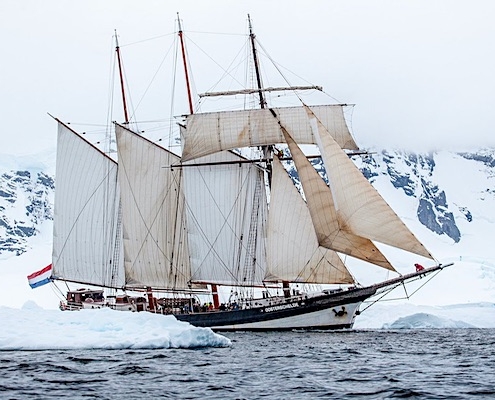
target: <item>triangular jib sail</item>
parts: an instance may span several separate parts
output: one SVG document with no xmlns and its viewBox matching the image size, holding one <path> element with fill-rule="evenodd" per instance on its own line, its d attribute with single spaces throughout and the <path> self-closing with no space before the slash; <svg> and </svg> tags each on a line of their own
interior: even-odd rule
<svg viewBox="0 0 495 400">
<path fill-rule="evenodd" d="M 387 269 L 395 271 L 393 267 L 374 244 L 368 239 L 356 235 L 348 229 L 345 221 L 335 207 L 332 192 L 286 130 L 282 128 L 286 140 L 290 150 L 303 187 L 315 231 L 320 245 L 329 249 L 340 252 L 347 255 L 355 257 Z"/>
<path fill-rule="evenodd" d="M 329 132 L 309 107 L 305 106 L 313 133 L 320 149 L 327 174 L 336 209 L 347 229 L 356 235 L 414 253 L 432 259 L 431 255 L 417 239 L 348 157 L 333 138 Z"/>
<path fill-rule="evenodd" d="M 268 231 L 268 268 L 266 280 L 271 281 L 281 281 L 315 283 L 354 283 L 353 278 L 337 254 L 333 251 L 319 246 L 308 208 L 279 160 L 274 157 Z"/>
</svg>

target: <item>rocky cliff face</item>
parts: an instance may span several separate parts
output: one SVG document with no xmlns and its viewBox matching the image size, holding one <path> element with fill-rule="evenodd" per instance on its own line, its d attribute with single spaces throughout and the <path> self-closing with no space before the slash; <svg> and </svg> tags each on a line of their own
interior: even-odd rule
<svg viewBox="0 0 495 400">
<path fill-rule="evenodd" d="M 444 153 L 416 154 L 401 152 L 392 153 L 385 151 L 362 163 L 361 167 L 372 183 L 376 176 L 385 175 L 396 189 L 404 194 L 417 200 L 416 217 L 425 227 L 439 235 L 446 235 L 456 243 L 462 240 L 463 233 L 460 225 L 466 226 L 465 223 L 473 223 L 475 217 L 493 219 L 494 209 L 491 215 L 484 215 L 479 206 L 483 203 L 483 209 L 491 202 L 495 202 L 495 149 L 485 149 L 475 153 Z"/>
<path fill-rule="evenodd" d="M 495 149 L 485 149 L 474 153 L 442 153 L 441 158 L 439 153 L 428 153 L 418 154 L 400 151 L 380 151 L 364 157 L 354 157 L 353 161 L 372 184 L 376 186 L 378 181 L 387 181 L 394 190 L 387 189 L 387 193 L 380 192 L 388 198 L 392 197 L 398 201 L 409 199 L 415 203 L 415 216 L 407 216 L 415 218 L 430 231 L 438 235 L 445 235 L 455 243 L 462 241 L 463 232 L 459 226 L 459 222 L 472 223 L 478 202 L 495 202 Z M 313 164 L 320 174 L 325 177 L 321 160 L 314 160 Z M 453 190 L 468 193 L 463 198 L 462 203 L 456 201 L 459 196 L 454 196 Z M 298 185 L 297 174 L 292 167 L 288 170 Z M 471 174 L 466 185 L 466 179 L 459 179 L 464 174 Z M 465 165 L 459 159 L 469 162 L 470 169 L 464 169 Z M 487 187 L 480 189 L 473 189 L 480 184 Z M 470 180 L 477 183 L 471 189 Z M 493 220 L 490 216 L 484 215 L 483 217 Z M 495 215 L 495 208 L 491 215 Z"/>
<path fill-rule="evenodd" d="M 455 242 L 460 242 L 461 234 L 448 204 L 446 192 L 435 179 L 434 172 L 436 164 L 434 154 L 392 153 L 384 151 L 375 157 L 364 159 L 361 168 L 372 184 L 375 176 L 387 175 L 393 186 L 401 191 L 406 195 L 417 199 L 417 210 L 416 215 L 419 221 L 430 230 L 440 235 L 445 234 Z"/>
<path fill-rule="evenodd" d="M 18 170 L 0 171 L 0 254 L 7 253 L 19 255 L 25 252 L 28 248 L 28 239 L 38 233 L 40 225 L 46 220 L 53 220 L 53 205 L 54 179 L 42 171 Z"/>
</svg>

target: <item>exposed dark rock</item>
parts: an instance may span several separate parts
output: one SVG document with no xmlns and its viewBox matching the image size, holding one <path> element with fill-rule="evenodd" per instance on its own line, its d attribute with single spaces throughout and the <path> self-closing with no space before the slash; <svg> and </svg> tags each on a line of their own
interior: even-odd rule
<svg viewBox="0 0 495 400">
<path fill-rule="evenodd" d="M 24 253 L 27 249 L 27 239 L 37 234 L 39 227 L 44 221 L 53 219 L 53 211 L 52 200 L 54 188 L 54 179 L 43 172 L 34 172 L 26 170 L 4 172 L 0 178 L 0 254 L 4 252 L 9 252 L 18 255 Z M 11 210 L 17 210 L 14 215 L 18 215 L 23 206 L 25 209 L 23 221 L 12 219 L 10 215 Z"/>
<path fill-rule="evenodd" d="M 440 235 L 443 231 L 441 226 L 438 222 L 435 214 L 433 210 L 433 206 L 431 202 L 425 199 L 420 199 L 418 207 L 417 214 L 419 221 L 425 226 L 432 231 Z"/>
<path fill-rule="evenodd" d="M 459 153 L 462 157 L 469 160 L 473 160 L 481 162 L 488 167 L 493 168 L 495 167 L 495 155 L 493 154 L 488 154 L 466 153 Z"/>
<path fill-rule="evenodd" d="M 45 187 L 54 190 L 55 188 L 55 183 L 53 178 L 42 172 L 41 172 L 39 173 L 38 174 L 38 182 Z"/>
<path fill-rule="evenodd" d="M 430 230 L 440 235 L 445 234 L 457 242 L 461 239 L 461 234 L 457 226 L 453 213 L 449 211 L 447 200 L 446 193 L 437 186 L 431 179 L 436 165 L 433 153 L 423 154 L 408 153 L 404 152 L 392 153 L 384 151 L 380 155 L 385 165 L 386 171 L 382 171 L 381 173 L 388 176 L 392 184 L 395 188 L 403 190 L 406 195 L 418 198 L 418 202 L 417 215 L 420 222 Z"/>
<path fill-rule="evenodd" d="M 466 219 L 468 222 L 472 222 L 473 217 L 472 216 L 471 212 L 466 208 L 468 207 L 459 207 L 459 211 L 465 215 Z"/>
</svg>

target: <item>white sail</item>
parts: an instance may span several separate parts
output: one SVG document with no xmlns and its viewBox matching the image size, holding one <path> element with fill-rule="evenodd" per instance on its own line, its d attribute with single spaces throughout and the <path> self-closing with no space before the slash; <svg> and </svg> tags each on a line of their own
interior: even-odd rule
<svg viewBox="0 0 495 400">
<path fill-rule="evenodd" d="M 266 281 L 282 281 L 316 283 L 353 283 L 354 280 L 339 257 L 335 252 L 319 246 L 309 211 L 302 197 L 292 182 L 286 171 L 278 159 L 274 157 L 268 225 L 267 252 L 268 257 Z"/>
<path fill-rule="evenodd" d="M 265 235 L 267 212 L 266 196 L 262 171 L 253 163 L 225 164 L 232 161 L 241 161 L 241 157 L 230 152 L 223 152 L 195 160 L 195 163 L 215 163 L 215 165 L 191 166 L 184 165 L 183 170 L 187 205 L 188 235 L 192 276 L 193 282 L 214 283 L 228 285 L 261 285 L 265 272 Z"/>
<path fill-rule="evenodd" d="M 432 259 L 431 255 L 400 219 L 344 152 L 310 108 L 306 107 L 311 126 L 321 152 L 328 178 L 336 209 L 348 231 L 365 238 L 376 241 L 420 255 Z"/>
<path fill-rule="evenodd" d="M 335 208 L 332 193 L 330 189 L 286 130 L 282 128 L 291 153 L 303 187 L 312 221 L 317 235 L 319 244 L 324 247 L 351 256 L 355 257 L 390 270 L 395 271 L 393 267 L 385 257 L 373 243 L 369 239 L 357 236 L 350 230 L 342 216 Z"/>
<path fill-rule="evenodd" d="M 102 286 L 121 287 L 124 281 L 121 252 L 121 233 L 119 219 L 119 192 L 116 163 L 65 125 L 59 122 L 56 167 L 56 191 L 54 209 L 53 246 L 52 260 L 54 277 L 59 279 Z"/>
<path fill-rule="evenodd" d="M 184 201 L 181 185 L 181 169 L 165 168 L 179 162 L 179 157 L 122 126 L 116 125 L 116 133 L 119 162 L 119 170 L 124 228 L 124 246 L 126 286 L 149 286 L 154 288 L 181 289 L 187 288 L 190 280 L 190 269 L 185 228 Z"/>
<path fill-rule="evenodd" d="M 187 117 L 187 130 L 183 130 L 183 145 L 182 160 L 186 161 L 225 150 L 243 147 L 269 145 L 276 143 L 284 143 L 284 138 L 277 120 L 273 114 L 275 113 L 282 123 L 291 133 L 298 143 L 315 144 L 315 139 L 309 125 L 307 116 L 303 107 L 290 107 L 284 108 L 260 109 L 194 114 Z M 343 149 L 358 149 L 348 129 L 343 112 L 343 106 L 339 105 L 312 106 L 313 111 Z"/>
</svg>

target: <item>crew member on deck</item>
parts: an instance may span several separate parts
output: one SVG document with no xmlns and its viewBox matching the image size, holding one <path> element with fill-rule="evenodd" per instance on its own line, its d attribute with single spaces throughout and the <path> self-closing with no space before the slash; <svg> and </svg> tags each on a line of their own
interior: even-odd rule
<svg viewBox="0 0 495 400">
<path fill-rule="evenodd" d="M 415 264 L 414 265 L 416 269 L 416 272 L 419 272 L 424 270 L 424 267 L 421 265 L 417 263 Z"/>
</svg>

